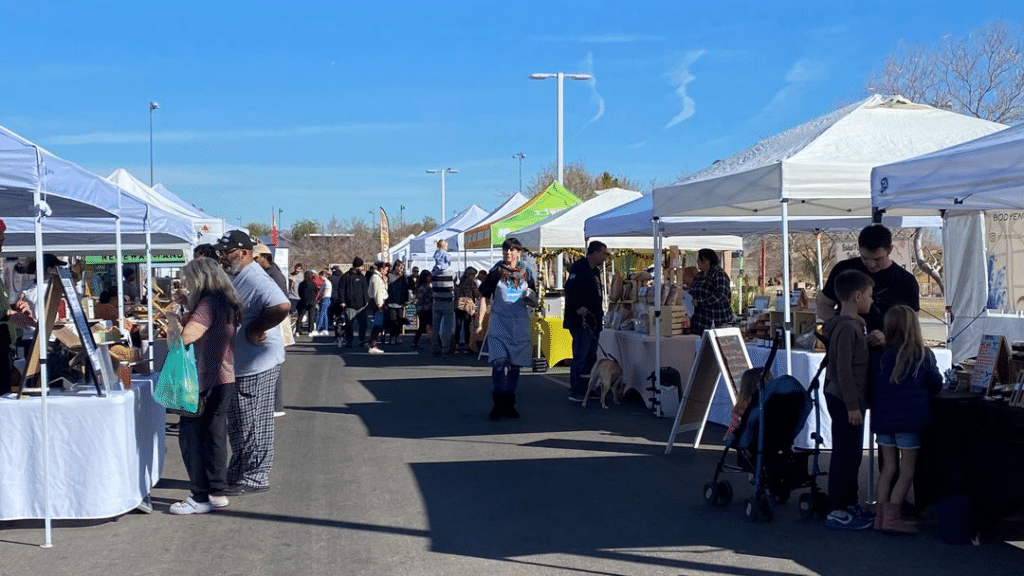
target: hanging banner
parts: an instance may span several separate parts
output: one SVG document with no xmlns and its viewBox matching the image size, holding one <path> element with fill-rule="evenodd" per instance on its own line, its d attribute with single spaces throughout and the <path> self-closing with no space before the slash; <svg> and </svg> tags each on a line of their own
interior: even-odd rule
<svg viewBox="0 0 1024 576">
<path fill-rule="evenodd" d="M 391 262 L 390 255 L 389 226 L 388 217 L 384 209 L 380 207 L 380 250 L 383 262 Z"/>
<path fill-rule="evenodd" d="M 1024 212 L 986 212 L 985 228 L 987 233 L 986 246 L 988 257 L 988 282 L 989 290 L 987 308 L 1007 312 L 1020 311 L 1024 310 Z"/>
</svg>

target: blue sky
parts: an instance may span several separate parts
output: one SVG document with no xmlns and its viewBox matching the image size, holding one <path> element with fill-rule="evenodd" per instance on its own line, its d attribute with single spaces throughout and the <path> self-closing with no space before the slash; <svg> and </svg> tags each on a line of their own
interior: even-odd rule
<svg viewBox="0 0 1024 576">
<path fill-rule="evenodd" d="M 149 101 L 161 104 L 153 114 L 155 180 L 192 203 L 231 222 L 269 221 L 272 210 L 282 209 L 285 227 L 298 219 L 369 218 L 379 205 L 395 218 L 403 204 L 405 220 L 440 216 L 440 182 L 425 169 L 455 166 L 460 172 L 447 178 L 447 208 L 450 213 L 474 203 L 491 210 L 519 187 L 517 152 L 523 152 L 523 183 L 555 161 L 555 82 L 527 80 L 535 72 L 593 73 L 594 81 L 565 81 L 565 162 L 581 162 L 591 171 L 626 175 L 644 186 L 667 184 L 770 135 L 865 97 L 865 80 L 899 41 L 932 44 L 945 34 L 962 36 L 1001 16 L 1016 25 L 1024 16 L 1016 3 L 978 1 L 966 6 L 962 1 L 754 2 L 701 3 L 686 1 L 350 2 L 178 1 L 173 3 L 33 0 L 0 4 L 4 48 L 0 52 L 0 124 L 104 177 L 120 166 L 149 182 Z"/>
</svg>

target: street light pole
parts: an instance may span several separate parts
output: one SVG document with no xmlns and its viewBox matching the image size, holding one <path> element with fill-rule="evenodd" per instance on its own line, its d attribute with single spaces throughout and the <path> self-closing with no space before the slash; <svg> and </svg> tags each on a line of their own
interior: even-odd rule
<svg viewBox="0 0 1024 576">
<path fill-rule="evenodd" d="M 459 170 L 449 167 L 448 168 L 438 169 L 430 169 L 426 170 L 426 173 L 440 173 L 441 185 L 441 221 L 442 223 L 446 221 L 446 190 L 445 177 L 446 173 L 456 174 Z"/>
<path fill-rule="evenodd" d="M 512 155 L 512 157 L 518 159 L 519 163 L 519 189 L 520 195 L 523 191 L 522 184 L 522 160 L 527 156 L 523 153 L 519 152 Z"/>
<path fill-rule="evenodd" d="M 159 103 L 150 100 L 149 107 L 149 117 L 150 139 L 150 186 L 154 186 L 153 154 L 153 111 L 159 108 Z"/>
<path fill-rule="evenodd" d="M 557 174 L 556 178 L 559 183 L 563 183 L 563 80 L 567 77 L 574 80 L 587 80 L 593 77 L 589 74 L 578 74 L 558 72 L 556 73 L 536 73 L 529 76 L 530 79 L 538 80 L 542 80 L 555 77 L 557 85 L 556 94 L 556 120 L 557 124 L 556 131 L 557 142 L 556 146 L 557 168 Z"/>
<path fill-rule="evenodd" d="M 399 221 L 400 225 L 404 226 L 404 215 L 403 217 L 405 207 L 404 205 L 400 205 L 400 216 Z"/>
</svg>

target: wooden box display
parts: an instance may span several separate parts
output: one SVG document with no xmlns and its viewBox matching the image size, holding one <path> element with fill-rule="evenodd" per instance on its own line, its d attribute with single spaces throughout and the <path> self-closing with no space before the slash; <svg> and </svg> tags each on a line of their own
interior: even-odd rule
<svg viewBox="0 0 1024 576">
<path fill-rule="evenodd" d="M 689 319 L 685 306 L 670 306 L 664 305 L 661 309 L 661 336 L 669 336 L 685 334 L 689 326 Z M 654 307 L 648 309 L 648 325 L 649 333 L 653 335 L 655 330 L 654 323 Z"/>
</svg>

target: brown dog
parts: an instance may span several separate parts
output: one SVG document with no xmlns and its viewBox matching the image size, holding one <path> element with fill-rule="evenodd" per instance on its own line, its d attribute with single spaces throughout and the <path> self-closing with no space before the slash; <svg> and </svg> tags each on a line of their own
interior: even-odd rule
<svg viewBox="0 0 1024 576">
<path fill-rule="evenodd" d="M 620 366 L 615 360 L 608 358 L 603 358 L 596 361 L 590 375 L 588 389 L 582 401 L 582 406 L 586 406 L 591 392 L 600 389 L 601 407 L 607 409 L 606 399 L 607 393 L 612 392 L 615 403 L 619 404 L 624 391 L 624 386 L 622 378 L 622 370 Z"/>
</svg>

